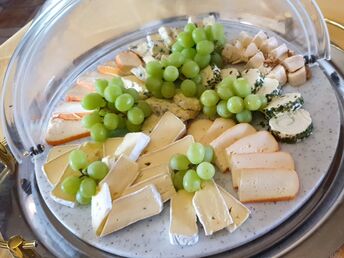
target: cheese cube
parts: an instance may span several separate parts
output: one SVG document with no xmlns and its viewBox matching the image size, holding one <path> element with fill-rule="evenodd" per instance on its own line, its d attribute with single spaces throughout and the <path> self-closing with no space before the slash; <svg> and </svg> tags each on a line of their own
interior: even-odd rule
<svg viewBox="0 0 344 258">
<path fill-rule="evenodd" d="M 91 211 L 92 225 L 93 229 L 96 233 L 96 236 L 100 234 L 102 230 L 107 216 L 110 212 L 112 208 L 112 202 L 111 195 L 109 187 L 107 183 L 104 183 L 101 187 L 100 191 L 96 194 L 97 195 L 92 196 L 91 207 Z"/>
<path fill-rule="evenodd" d="M 136 132 L 138 133 L 129 133 L 125 135 L 122 142 L 117 148 L 115 152 L 115 157 L 119 157 L 120 155 L 125 154 L 130 160 L 135 161 L 137 160 L 141 153 L 146 147 L 150 141 L 150 137 L 147 135 L 141 132 Z"/>
</svg>

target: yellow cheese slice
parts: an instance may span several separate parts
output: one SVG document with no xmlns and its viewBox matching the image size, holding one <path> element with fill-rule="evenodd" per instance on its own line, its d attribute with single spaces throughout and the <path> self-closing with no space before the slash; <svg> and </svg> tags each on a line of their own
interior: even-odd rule
<svg viewBox="0 0 344 258">
<path fill-rule="evenodd" d="M 229 119 L 221 118 L 216 118 L 210 128 L 208 129 L 204 135 L 200 140 L 201 143 L 207 145 L 216 138 L 223 133 L 223 132 L 232 127 L 236 124 L 233 120 Z"/>
<path fill-rule="evenodd" d="M 65 145 L 55 146 L 51 148 L 47 156 L 47 160 L 46 163 L 47 163 L 64 154 L 78 148 L 79 146 L 78 144 L 75 144 L 71 145 Z"/>
<path fill-rule="evenodd" d="M 146 119 L 145 120 L 143 124 L 141 129 L 143 133 L 148 134 L 150 134 L 159 121 L 161 117 L 154 114 L 152 114 Z"/>
<path fill-rule="evenodd" d="M 198 142 L 201 140 L 201 139 L 206 133 L 213 123 L 214 122 L 208 119 L 196 119 L 198 120 L 193 120 L 188 127 L 187 132 L 188 135 L 192 135 L 193 136 L 195 141 Z"/>
<path fill-rule="evenodd" d="M 134 183 L 135 184 L 140 182 L 158 175 L 165 174 L 170 174 L 170 170 L 169 165 L 163 164 L 164 165 L 159 165 L 154 167 L 150 167 L 143 169 L 142 168 L 139 172 L 139 174 Z"/>
<path fill-rule="evenodd" d="M 104 144 L 104 154 L 105 158 L 107 156 L 115 155 L 114 154 L 118 146 L 122 143 L 123 139 L 123 137 L 113 137 L 115 138 L 110 138 L 105 141 Z"/>
</svg>

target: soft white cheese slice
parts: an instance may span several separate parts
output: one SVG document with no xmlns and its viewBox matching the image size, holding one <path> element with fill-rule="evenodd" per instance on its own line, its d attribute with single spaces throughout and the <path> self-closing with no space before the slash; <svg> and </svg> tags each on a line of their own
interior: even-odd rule
<svg viewBox="0 0 344 258">
<path fill-rule="evenodd" d="M 111 195 L 109 187 L 107 183 L 104 183 L 101 187 L 100 191 L 95 195 L 92 197 L 91 206 L 91 211 L 92 225 L 93 229 L 96 233 L 96 235 L 100 235 L 101 232 L 103 228 L 105 221 L 106 218 L 110 212 L 112 208 L 112 202 Z"/>
<path fill-rule="evenodd" d="M 198 235 L 198 230 L 196 213 L 192 203 L 193 193 L 186 192 L 185 190 L 180 190 L 172 196 L 170 204 L 170 226 L 169 231 L 170 243 L 173 245 L 186 246 L 193 245 L 197 243 L 199 238 Z"/>
<path fill-rule="evenodd" d="M 152 178 L 158 175 L 165 174 L 165 175 L 170 174 L 170 170 L 169 165 L 165 164 L 164 164 L 153 167 L 150 167 L 142 169 L 139 172 L 139 174 L 134 183 L 135 184 L 150 178 Z"/>
<path fill-rule="evenodd" d="M 100 236 L 104 236 L 121 229 L 127 226 L 136 222 L 144 219 L 158 214 L 162 211 L 163 207 L 163 203 L 161 199 L 160 195 L 154 185 L 149 185 L 135 192 L 131 193 L 113 201 L 111 211 L 108 216 L 106 220 L 102 231 Z"/>
<path fill-rule="evenodd" d="M 206 181 L 202 187 L 202 189 L 196 192 L 193 198 L 193 205 L 195 209 L 197 216 L 203 227 L 206 235 L 212 235 L 213 233 L 218 231 L 229 226 L 233 221 L 230 215 L 225 201 L 216 185 L 213 180 L 209 180 L 211 181 Z"/>
<path fill-rule="evenodd" d="M 130 159 L 133 161 L 136 161 L 140 155 L 143 150 L 145 149 L 148 144 L 150 140 L 149 136 L 141 132 L 136 132 L 138 133 L 129 133 L 125 135 L 122 142 L 117 148 L 115 152 L 115 157 L 119 157 L 120 155 L 125 154 Z"/>
<path fill-rule="evenodd" d="M 51 148 L 47 156 L 46 164 L 51 161 L 66 153 L 78 148 L 80 146 L 77 144 L 71 144 L 69 145 L 65 145 L 55 146 Z"/>
<path fill-rule="evenodd" d="M 152 152 L 142 155 L 137 161 L 140 169 L 148 167 L 151 167 L 169 163 L 171 156 L 177 153 L 182 154 L 186 154 L 187 150 L 192 143 L 194 143 L 194 138 L 190 135 L 188 135 L 162 148 L 156 150 Z"/>
<path fill-rule="evenodd" d="M 121 155 L 117 160 L 103 180 L 99 183 L 101 187 L 106 182 L 109 186 L 112 198 L 115 199 L 121 195 L 125 188 L 126 188 L 133 183 L 138 175 L 138 167 L 137 163 L 128 158 L 126 155 Z"/>
<path fill-rule="evenodd" d="M 232 127 L 236 124 L 233 120 L 229 119 L 222 118 L 219 118 L 215 119 L 211 126 L 209 128 L 204 135 L 200 140 L 201 143 L 207 145 L 212 141 L 219 136 L 228 129 Z"/>
<path fill-rule="evenodd" d="M 123 137 L 114 137 L 116 138 L 111 138 L 107 139 L 104 143 L 104 157 L 113 155 L 118 147 L 122 142 L 123 141 Z"/>
</svg>

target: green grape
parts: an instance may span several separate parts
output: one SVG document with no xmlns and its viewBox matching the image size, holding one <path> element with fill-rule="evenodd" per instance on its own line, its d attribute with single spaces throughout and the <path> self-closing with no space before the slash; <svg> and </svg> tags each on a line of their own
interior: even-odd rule
<svg viewBox="0 0 344 258">
<path fill-rule="evenodd" d="M 200 97 L 206 89 L 205 85 L 202 84 L 198 84 L 197 87 L 197 97 L 200 98 Z"/>
<path fill-rule="evenodd" d="M 103 162 L 101 161 L 94 161 L 88 166 L 87 170 L 87 174 L 92 178 L 96 180 L 102 180 L 107 174 L 109 170 L 108 166 Z"/>
<path fill-rule="evenodd" d="M 229 118 L 232 117 L 233 114 L 228 110 L 227 105 L 227 101 L 225 100 L 221 100 L 217 105 L 216 111 L 217 109 L 217 114 L 221 117 L 225 118 Z"/>
<path fill-rule="evenodd" d="M 221 55 L 218 53 L 214 52 L 213 54 L 212 52 L 211 59 L 210 63 L 212 64 L 216 64 L 215 65 L 220 68 L 223 66 L 223 61 Z"/>
<path fill-rule="evenodd" d="M 201 69 L 202 69 L 209 65 L 211 59 L 211 55 L 209 54 L 204 54 L 206 55 L 198 53 L 197 53 L 194 58 L 194 61 L 197 63 L 200 68 Z"/>
<path fill-rule="evenodd" d="M 109 86 L 115 86 L 120 87 L 123 92 L 125 88 L 124 86 L 123 79 L 122 81 L 121 77 L 116 77 L 112 78 L 109 82 Z"/>
<path fill-rule="evenodd" d="M 196 169 L 197 173 L 197 174 L 200 178 L 204 180 L 208 180 L 212 179 L 215 174 L 215 168 L 211 163 L 207 162 L 203 162 L 199 164 Z"/>
<path fill-rule="evenodd" d="M 147 88 L 150 92 L 156 91 L 160 91 L 162 83 L 162 80 L 160 78 L 154 77 L 148 77 L 146 80 L 145 84 Z"/>
<path fill-rule="evenodd" d="M 183 178 L 183 188 L 188 192 L 195 192 L 201 189 L 201 180 L 197 174 L 196 170 L 190 169 L 185 174 Z"/>
<path fill-rule="evenodd" d="M 107 103 L 107 107 L 111 113 L 112 112 L 118 113 L 119 112 L 116 108 L 114 103 L 109 102 Z"/>
<path fill-rule="evenodd" d="M 96 141 L 101 142 L 105 141 L 107 138 L 107 133 L 108 133 L 106 128 L 105 127 L 102 123 L 96 123 L 90 128 L 90 132 L 92 139 Z"/>
<path fill-rule="evenodd" d="M 119 128 L 114 130 L 108 131 L 108 138 L 120 137 L 124 137 L 128 132 L 129 134 L 129 130 L 126 129 L 128 128 Z M 125 127 L 125 124 L 124 125 Z"/>
<path fill-rule="evenodd" d="M 173 54 L 175 52 L 181 52 L 184 48 L 178 41 L 176 42 L 172 45 L 172 50 Z"/>
<path fill-rule="evenodd" d="M 213 119 L 216 117 L 217 112 L 216 105 L 212 106 L 203 106 L 202 112 L 203 110 L 203 112 L 208 118 Z"/>
<path fill-rule="evenodd" d="M 191 78 L 191 79 L 195 77 L 199 74 L 200 70 L 200 69 L 197 63 L 191 60 L 187 60 L 183 65 L 181 71 L 187 78 Z"/>
<path fill-rule="evenodd" d="M 107 113 L 104 117 L 104 124 L 105 128 L 109 130 L 113 130 L 117 129 L 119 121 L 119 116 L 117 114 L 111 113 Z"/>
<path fill-rule="evenodd" d="M 102 119 L 98 112 L 99 111 L 95 111 L 83 117 L 82 121 L 82 125 L 86 128 L 89 129 L 96 123 L 101 123 L 102 121 Z"/>
<path fill-rule="evenodd" d="M 73 150 L 69 155 L 69 165 L 74 171 L 78 171 L 82 169 L 84 169 L 88 166 L 88 162 L 86 153 L 80 150 Z"/>
<path fill-rule="evenodd" d="M 220 54 L 225 45 L 227 40 L 225 35 L 222 36 L 222 37 L 218 39 L 216 43 L 216 47 L 215 48 L 219 49 L 217 50 Z"/>
<path fill-rule="evenodd" d="M 177 68 L 175 66 L 169 65 L 171 66 L 167 66 L 164 71 L 163 76 L 164 80 L 167 81 L 172 82 L 176 80 L 179 76 L 179 72 Z"/>
<path fill-rule="evenodd" d="M 137 125 L 136 125 L 132 123 L 128 120 L 125 121 L 127 129 L 131 132 L 139 132 L 141 129 L 141 124 Z"/>
<path fill-rule="evenodd" d="M 126 93 L 123 94 L 116 98 L 115 105 L 115 106 L 119 111 L 124 112 L 129 110 L 134 104 L 134 99 L 130 94 Z"/>
<path fill-rule="evenodd" d="M 179 52 L 175 52 L 175 53 L 170 54 L 168 58 L 168 61 L 170 65 L 175 67 L 179 67 L 184 63 L 185 59 L 184 55 L 183 54 Z M 185 50 L 184 48 L 183 52 Z"/>
<path fill-rule="evenodd" d="M 224 78 L 221 82 L 221 84 L 223 84 L 230 88 L 232 91 L 234 95 L 234 91 L 233 84 L 236 79 L 237 78 L 231 77 L 228 77 Z"/>
<path fill-rule="evenodd" d="M 212 32 L 212 27 L 211 25 L 207 25 L 204 29 L 205 30 L 206 38 L 206 39 L 210 41 L 214 41 L 213 35 Z"/>
<path fill-rule="evenodd" d="M 138 107 L 134 107 L 130 109 L 127 114 L 127 117 L 130 122 L 135 125 L 139 125 L 143 123 L 144 119 L 144 115 L 143 111 L 139 108 Z"/>
<path fill-rule="evenodd" d="M 214 43 L 211 41 L 207 40 L 203 40 L 199 42 L 198 42 L 196 46 L 196 49 L 199 54 L 204 55 L 211 54 L 214 50 Z"/>
<path fill-rule="evenodd" d="M 164 82 L 162 85 L 161 92 L 162 96 L 167 99 L 172 98 L 175 94 L 175 86 L 173 82 Z"/>
<path fill-rule="evenodd" d="M 162 67 L 163 68 L 168 67 L 166 66 L 170 65 L 169 60 L 167 56 L 162 56 L 160 62 L 160 63 Z M 181 53 L 179 52 L 172 52 L 175 53 Z"/>
<path fill-rule="evenodd" d="M 234 95 L 232 89 L 231 91 L 231 87 L 225 82 L 223 81 L 218 84 L 216 91 L 219 97 L 223 100 L 227 100 Z"/>
<path fill-rule="evenodd" d="M 259 95 L 261 100 L 261 108 L 260 106 L 261 109 L 266 107 L 268 102 L 268 101 L 265 95 Z"/>
<path fill-rule="evenodd" d="M 192 38 L 192 34 L 189 32 L 187 32 L 183 31 L 185 32 L 180 32 L 177 38 L 177 42 L 182 46 L 185 48 L 189 48 L 193 47 L 195 43 L 194 42 Z"/>
<path fill-rule="evenodd" d="M 112 85 L 114 86 L 109 86 L 105 89 L 104 94 L 105 99 L 109 102 L 114 103 L 117 97 L 121 95 L 123 93 L 121 87 L 117 85 Z"/>
<path fill-rule="evenodd" d="M 161 99 L 163 99 L 163 96 L 161 92 L 161 87 L 159 90 L 155 90 L 151 92 L 154 97 Z"/>
<path fill-rule="evenodd" d="M 76 200 L 79 204 L 83 205 L 87 205 L 91 203 L 91 198 L 87 198 L 82 195 L 80 191 L 78 191 L 76 195 Z"/>
<path fill-rule="evenodd" d="M 106 103 L 102 96 L 100 94 L 96 93 L 89 93 L 91 94 L 87 94 L 82 100 L 81 104 L 84 109 L 89 110 L 93 110 L 98 108 L 103 107 L 107 104 Z"/>
<path fill-rule="evenodd" d="M 207 39 L 206 33 L 204 29 L 202 28 L 197 28 L 192 31 L 192 37 L 194 41 L 194 42 L 198 43 L 199 42 Z"/>
<path fill-rule="evenodd" d="M 192 33 L 195 28 L 196 30 L 196 25 L 193 23 L 189 23 L 185 25 L 184 30 L 186 32 L 188 32 Z"/>
<path fill-rule="evenodd" d="M 252 115 L 251 111 L 247 110 L 243 110 L 242 112 L 236 114 L 236 120 L 240 123 L 248 123 L 252 121 Z"/>
<path fill-rule="evenodd" d="M 153 77 L 157 77 L 161 78 L 163 73 L 162 67 L 159 61 L 151 61 L 146 64 L 146 71 L 148 74 L 149 75 Z"/>
<path fill-rule="evenodd" d="M 104 96 L 104 91 L 108 85 L 108 81 L 104 79 L 97 79 L 95 82 L 95 86 L 96 92 L 103 96 Z"/>
<path fill-rule="evenodd" d="M 187 157 L 183 154 L 174 154 L 170 160 L 170 165 L 171 169 L 176 170 L 184 170 L 188 169 L 190 162 Z"/>
<path fill-rule="evenodd" d="M 109 111 L 107 108 L 103 108 L 99 110 L 98 113 L 100 117 L 104 117 Z"/>
<path fill-rule="evenodd" d="M 253 111 L 258 110 L 261 106 L 261 97 L 257 95 L 253 94 L 249 94 L 251 95 L 246 96 L 244 100 L 245 108 L 251 111 Z"/>
<path fill-rule="evenodd" d="M 142 100 L 138 101 L 137 107 L 141 109 L 143 111 L 145 118 L 150 116 L 152 114 L 152 110 L 150 106 L 146 101 Z"/>
<path fill-rule="evenodd" d="M 200 98 L 201 103 L 205 106 L 209 107 L 211 106 L 215 106 L 219 100 L 219 97 L 215 90 L 207 90 L 205 91 L 204 91 Z"/>
<path fill-rule="evenodd" d="M 196 55 L 196 50 L 193 48 L 185 48 L 187 49 L 183 49 L 181 52 L 181 53 L 184 57 L 184 61 L 188 59 L 193 60 L 195 55 Z"/>
<path fill-rule="evenodd" d="M 251 94 L 251 87 L 246 79 L 242 78 L 239 78 L 234 80 L 233 85 L 234 93 L 235 91 L 236 95 L 241 97 L 244 98 L 248 95 Z"/>
<path fill-rule="evenodd" d="M 213 24 L 211 28 L 212 30 L 212 35 L 214 39 L 215 40 L 219 40 L 223 38 L 224 36 L 224 27 L 223 25 L 219 23 L 214 23 L 216 24 Z"/>
<path fill-rule="evenodd" d="M 118 116 L 118 124 L 117 129 L 125 129 L 126 127 L 126 122 L 124 118 L 125 117 L 123 117 L 119 115 Z"/>
<path fill-rule="evenodd" d="M 197 85 L 202 83 L 202 76 L 199 74 L 197 75 L 192 79 L 196 84 Z"/>
<path fill-rule="evenodd" d="M 195 82 L 191 80 L 187 79 L 183 81 L 180 86 L 182 92 L 184 96 L 189 97 L 194 97 L 196 95 L 197 91 L 197 87 Z"/>
<path fill-rule="evenodd" d="M 79 190 L 80 193 L 83 197 L 90 198 L 96 193 L 96 189 L 97 185 L 95 180 L 89 177 L 86 177 L 82 179 Z"/>
<path fill-rule="evenodd" d="M 140 98 L 139 94 L 137 90 L 133 88 L 129 88 L 125 90 L 125 93 L 127 93 L 131 95 L 134 99 L 135 104 L 139 99 Z"/>
<path fill-rule="evenodd" d="M 78 191 L 80 186 L 81 180 L 78 176 L 68 176 L 68 177 L 64 179 L 61 185 L 61 189 L 64 193 L 75 196 Z"/>
<path fill-rule="evenodd" d="M 204 149 L 205 147 L 205 152 L 204 161 L 209 162 L 213 162 L 214 158 L 214 151 L 212 147 L 210 146 L 205 146 Z"/>
<path fill-rule="evenodd" d="M 197 164 L 201 163 L 204 159 L 205 154 L 205 150 L 204 146 L 200 143 L 194 143 L 190 145 L 187 151 L 186 155 L 189 160 L 192 164 Z"/>
<path fill-rule="evenodd" d="M 240 113 L 244 108 L 244 103 L 243 99 L 237 96 L 232 96 L 234 97 L 229 98 L 227 102 L 227 109 L 232 113 Z"/>
<path fill-rule="evenodd" d="M 175 190 L 179 190 L 183 189 L 183 180 L 185 173 L 186 175 L 186 170 L 181 170 L 183 171 L 179 171 L 174 174 L 173 181 L 174 187 L 177 189 Z"/>
</svg>

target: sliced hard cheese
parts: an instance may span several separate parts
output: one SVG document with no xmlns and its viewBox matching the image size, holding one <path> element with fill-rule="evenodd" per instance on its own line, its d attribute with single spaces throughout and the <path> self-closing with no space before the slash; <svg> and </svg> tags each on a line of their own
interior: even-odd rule
<svg viewBox="0 0 344 258">
<path fill-rule="evenodd" d="M 109 186 L 112 198 L 115 199 L 120 196 L 125 189 L 126 188 L 133 183 L 138 175 L 138 167 L 137 163 L 131 160 L 125 155 L 121 155 L 112 167 L 104 179 L 100 183 L 101 187 L 106 182 Z"/>
<path fill-rule="evenodd" d="M 225 172 L 228 168 L 228 162 L 225 149 L 231 145 L 236 141 L 248 135 L 255 133 L 256 131 L 254 127 L 247 123 L 240 123 L 228 129 L 209 144 L 213 147 L 215 154 L 215 163 L 222 172 Z"/>
<path fill-rule="evenodd" d="M 150 178 L 154 177 L 158 175 L 165 174 L 170 174 L 170 170 L 169 165 L 165 164 L 161 165 L 159 165 L 154 167 L 150 167 L 143 169 L 139 171 L 139 174 L 134 183 L 135 184 Z"/>
<path fill-rule="evenodd" d="M 50 161 L 43 165 L 43 169 L 47 178 L 48 182 L 52 185 L 56 185 L 58 182 L 61 176 L 63 175 L 64 171 L 68 165 L 69 157 L 69 155 L 72 150 L 66 152 L 58 157 Z"/>
<path fill-rule="evenodd" d="M 193 136 L 195 141 L 197 142 L 201 140 L 201 138 L 205 135 L 206 131 L 210 128 L 213 123 L 214 122 L 208 119 L 198 119 L 191 122 L 187 130 L 187 134 Z"/>
<path fill-rule="evenodd" d="M 248 218 L 250 214 L 250 210 L 234 197 L 223 188 L 221 186 L 217 185 L 221 193 L 222 197 L 223 197 L 230 212 L 230 214 L 233 220 L 233 223 L 228 226 L 227 229 L 231 232 L 233 232 L 245 222 Z"/>
<path fill-rule="evenodd" d="M 180 190 L 171 198 L 170 207 L 170 226 L 169 230 L 170 242 L 173 245 L 187 246 L 196 244 L 198 241 L 198 230 L 196 213 L 192 203 L 193 193 L 186 192 L 185 190 Z"/>
<path fill-rule="evenodd" d="M 143 150 L 145 149 L 148 144 L 150 140 L 149 136 L 143 133 L 139 132 L 135 133 L 129 133 L 125 135 L 122 142 L 117 148 L 115 152 L 115 157 L 119 157 L 120 155 L 124 154 L 130 159 L 133 161 L 136 161 L 140 155 Z"/>
<path fill-rule="evenodd" d="M 216 138 L 223 133 L 223 132 L 232 127 L 236 124 L 233 120 L 229 119 L 219 118 L 217 118 L 210 127 L 200 141 L 201 143 L 207 145 Z"/>
<path fill-rule="evenodd" d="M 297 173 L 293 170 L 285 169 L 247 169 L 245 173 L 241 173 L 239 185 L 239 189 L 238 193 L 240 202 L 254 202 L 277 201 L 281 201 L 293 199 L 299 191 L 299 181 Z"/>
<path fill-rule="evenodd" d="M 104 143 L 104 156 L 109 156 L 113 155 L 120 144 L 122 143 L 123 139 L 122 137 L 114 137 L 116 138 L 111 138 L 107 139 Z"/>
<path fill-rule="evenodd" d="M 50 150 L 47 156 L 47 160 L 46 163 L 47 163 L 64 154 L 78 148 L 80 146 L 77 144 L 69 144 L 71 145 L 66 145 L 56 146 L 50 149 Z"/>
<path fill-rule="evenodd" d="M 182 154 L 186 154 L 188 148 L 194 141 L 193 137 L 191 135 L 187 135 L 181 139 L 162 148 L 146 154 L 141 156 L 137 161 L 140 169 L 147 167 L 151 167 L 169 163 L 171 156 L 177 153 Z"/>
<path fill-rule="evenodd" d="M 107 183 L 104 183 L 101 187 L 100 191 L 96 194 L 97 195 L 92 196 L 91 207 L 91 211 L 92 225 L 93 229 L 96 233 L 96 235 L 100 235 L 101 232 L 103 228 L 105 221 L 106 218 L 110 212 L 112 208 L 112 202 L 111 195 L 109 187 Z"/>
<path fill-rule="evenodd" d="M 144 152 L 151 152 L 155 150 L 163 147 L 173 142 L 179 138 L 185 133 L 186 127 L 184 123 L 176 116 L 170 112 L 166 112 L 161 118 L 150 134 L 150 142 Z"/>
<path fill-rule="evenodd" d="M 145 180 L 130 186 L 130 187 L 126 188 L 122 194 L 122 195 L 126 195 L 139 190 L 146 186 L 151 184 L 155 185 L 157 189 L 161 196 L 163 202 L 167 201 L 175 194 L 175 190 L 170 173 L 168 171 L 168 174 L 161 174 L 151 178 L 149 178 Z"/>
<path fill-rule="evenodd" d="M 112 205 L 112 209 L 107 218 L 100 236 L 104 236 L 121 229 L 127 226 L 136 222 L 144 219 L 158 214 L 162 211 L 163 205 L 160 195 L 156 188 L 152 185 L 149 185 L 135 192 L 131 193 L 113 201 Z"/>
<path fill-rule="evenodd" d="M 273 152 L 269 153 L 260 153 L 238 154 L 233 154 L 231 158 L 231 168 L 233 187 L 238 187 L 241 171 L 246 169 L 257 168 L 274 168 L 295 169 L 294 161 L 290 154 L 285 152 Z"/>
<path fill-rule="evenodd" d="M 160 117 L 154 114 L 151 114 L 144 122 L 142 126 L 142 132 L 146 134 L 150 134 L 159 121 L 160 119 Z"/>
<path fill-rule="evenodd" d="M 279 150 L 279 145 L 277 141 L 275 139 L 269 132 L 265 131 L 259 131 L 259 132 L 252 134 L 240 139 L 234 143 L 230 146 L 226 148 L 226 153 L 228 161 L 228 163 L 231 168 L 231 158 L 232 154 L 246 153 L 267 152 L 275 152 Z"/>
<path fill-rule="evenodd" d="M 216 185 L 213 181 L 206 181 L 202 189 L 196 192 L 193 198 L 193 205 L 196 211 L 197 216 L 203 227 L 206 235 L 211 235 L 215 232 L 227 227 L 234 222 L 233 221 L 230 215 L 224 199 Z"/>
</svg>

